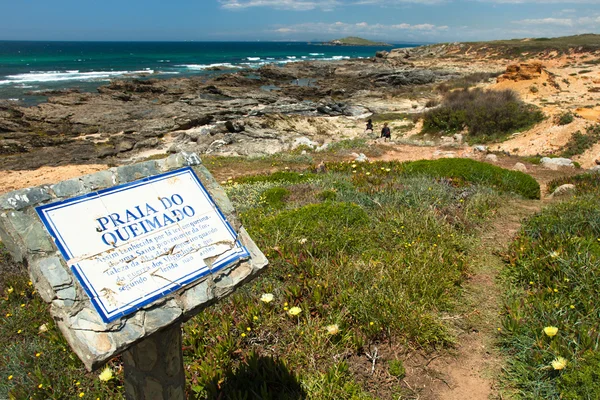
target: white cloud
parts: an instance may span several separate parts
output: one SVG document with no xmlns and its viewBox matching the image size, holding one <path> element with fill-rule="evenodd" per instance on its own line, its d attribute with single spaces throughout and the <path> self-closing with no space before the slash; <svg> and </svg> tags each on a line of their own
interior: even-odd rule
<svg viewBox="0 0 600 400">
<path fill-rule="evenodd" d="M 341 4 L 341 2 L 337 0 L 322 0 L 318 1 L 302 0 L 218 0 L 221 4 L 222 8 L 230 10 L 239 10 L 254 7 L 266 7 L 287 10 L 304 11 L 316 9 L 321 9 L 327 11 L 332 10 L 336 6 Z"/>
<path fill-rule="evenodd" d="M 540 4 L 598 4 L 598 0 L 475 0 L 484 3 L 489 3 L 512 4 L 525 4 L 529 3 Z"/>
<path fill-rule="evenodd" d="M 379 24 L 370 24 L 366 22 L 352 23 L 338 22 L 332 23 L 305 23 L 283 27 L 276 28 L 273 32 L 286 33 L 318 33 L 323 34 L 354 35 L 387 36 L 394 33 L 411 31 L 423 33 L 433 33 L 448 30 L 448 26 L 445 25 L 441 26 L 425 23 L 421 24 L 412 24 L 404 23 L 391 25 Z"/>
<path fill-rule="evenodd" d="M 591 16 L 593 17 L 570 18 L 551 18 L 529 19 L 520 20 L 516 21 L 512 21 L 512 23 L 517 24 L 547 26 L 572 27 L 576 27 L 579 29 L 592 29 L 597 28 L 597 25 L 600 24 L 600 16 Z"/>
<path fill-rule="evenodd" d="M 573 20 L 570 18 L 543 18 L 541 19 L 526 19 L 517 21 L 513 21 L 513 23 L 533 25 L 548 25 L 569 26 L 573 26 Z"/>
<path fill-rule="evenodd" d="M 406 4 L 421 4 L 425 5 L 445 3 L 452 0 L 218 0 L 222 8 L 229 10 L 240 10 L 255 7 L 265 7 L 277 9 L 287 10 L 304 11 L 318 9 L 329 11 L 341 6 L 362 5 L 371 5 L 390 6 Z"/>
</svg>

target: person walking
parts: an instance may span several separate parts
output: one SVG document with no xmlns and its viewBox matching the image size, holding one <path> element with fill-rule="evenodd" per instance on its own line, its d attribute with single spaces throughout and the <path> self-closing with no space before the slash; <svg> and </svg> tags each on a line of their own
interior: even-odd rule
<svg viewBox="0 0 600 400">
<path fill-rule="evenodd" d="M 365 133 L 368 133 L 370 131 L 371 135 L 373 132 L 373 128 L 372 119 L 369 119 L 367 122 L 366 126 Z"/>
<path fill-rule="evenodd" d="M 383 140 L 386 141 L 391 140 L 391 131 L 389 127 L 388 128 L 388 123 L 384 123 L 384 125 L 381 132 L 381 137 L 385 139 Z"/>
</svg>

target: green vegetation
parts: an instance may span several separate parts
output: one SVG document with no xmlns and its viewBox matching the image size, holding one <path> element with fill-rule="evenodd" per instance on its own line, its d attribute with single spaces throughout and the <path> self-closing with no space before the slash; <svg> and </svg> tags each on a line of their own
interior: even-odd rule
<svg viewBox="0 0 600 400">
<path fill-rule="evenodd" d="M 358 37 L 346 37 L 340 39 L 334 40 L 327 43 L 328 44 L 338 45 L 361 46 L 393 46 L 387 43 L 381 42 L 376 42 L 365 39 Z"/>
<path fill-rule="evenodd" d="M 501 201 L 497 189 L 531 196 L 535 189 L 525 175 L 469 160 L 445 160 L 409 163 L 329 163 L 325 174 L 283 172 L 229 181 L 225 187 L 248 231 L 270 260 L 270 267 L 258 278 L 184 324 L 184 352 L 189 398 L 332 399 L 374 399 L 352 360 L 361 358 L 374 346 L 380 347 L 378 367 L 389 374 L 386 388 L 398 398 L 404 369 L 402 361 L 386 349 L 404 346 L 439 349 L 452 344 L 455 339 L 443 316 L 457 305 L 470 261 L 477 251 L 475 229 L 487 220 Z M 97 373 L 88 374 L 71 352 L 49 317 L 46 306 L 34 293 L 22 271 L 9 278 L 3 277 L 0 332 L 6 344 L 0 351 L 0 397 L 47 399 L 79 398 L 121 398 L 123 379 L 119 357 L 109 362 L 115 377 L 101 382 Z"/>
<path fill-rule="evenodd" d="M 592 52 L 600 49 L 600 35 L 594 34 L 583 34 L 571 36 L 548 38 L 524 39 L 503 40 L 484 42 L 475 42 L 467 43 L 472 46 L 464 46 L 472 52 L 480 49 L 488 52 L 492 51 L 507 56 L 523 57 L 524 52 L 533 58 L 536 53 L 548 53 L 556 50 L 560 54 L 569 53 L 570 49 L 577 48 L 582 52 Z"/>
<path fill-rule="evenodd" d="M 483 72 L 477 72 L 463 76 L 462 77 L 445 82 L 437 86 L 437 90 L 441 93 L 446 93 L 454 89 L 466 89 L 470 88 L 479 83 L 488 81 L 491 79 L 495 78 L 503 73 L 503 71 L 500 71 L 491 73 Z"/>
<path fill-rule="evenodd" d="M 551 205 L 540 214 L 531 218 L 525 223 L 517 240 L 512 244 L 506 258 L 508 263 L 503 281 L 507 287 L 500 340 L 509 358 L 509 365 L 505 373 L 506 385 L 517 389 L 516 398 L 527 399 L 596 399 L 600 394 L 598 390 L 598 360 L 600 356 L 599 310 L 597 300 L 600 293 L 600 209 L 598 205 L 600 192 L 596 191 L 587 195 Z"/>
<path fill-rule="evenodd" d="M 554 122 L 558 125 L 565 125 L 569 124 L 574 121 L 574 117 L 573 113 L 569 111 L 566 111 L 556 116 Z"/>
<path fill-rule="evenodd" d="M 565 184 L 574 184 L 576 194 L 587 194 L 591 193 L 600 192 L 600 173 L 596 172 L 591 173 L 586 173 L 573 176 L 555 179 L 548 183 L 547 189 L 550 194 L 558 187 Z"/>
<path fill-rule="evenodd" d="M 593 125 L 587 125 L 585 133 L 578 131 L 573 134 L 561 152 L 561 156 L 569 158 L 583 153 L 594 145 L 600 141 L 600 124 Z"/>
<path fill-rule="evenodd" d="M 429 133 L 446 134 L 459 132 L 468 129 L 468 141 L 475 143 L 485 143 L 504 139 L 513 132 L 526 129 L 543 120 L 544 116 L 542 112 L 534 106 L 528 105 L 520 101 L 516 93 L 508 90 L 502 91 L 487 91 L 479 89 L 468 90 L 464 89 L 447 93 L 440 107 L 425 112 L 423 116 L 423 126 L 422 133 Z"/>
</svg>

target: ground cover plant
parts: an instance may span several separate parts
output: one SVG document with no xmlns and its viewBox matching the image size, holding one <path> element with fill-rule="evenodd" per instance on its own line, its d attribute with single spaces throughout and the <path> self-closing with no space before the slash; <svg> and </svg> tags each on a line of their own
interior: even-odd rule
<svg viewBox="0 0 600 400">
<path fill-rule="evenodd" d="M 498 91 L 477 89 L 449 91 L 445 96 L 440 106 L 424 113 L 422 133 L 443 134 L 448 134 L 460 132 L 467 129 L 469 142 L 480 143 L 503 140 L 510 134 L 520 130 L 524 130 L 543 120 L 544 115 L 537 107 L 523 103 L 515 92 L 508 90 Z"/>
<path fill-rule="evenodd" d="M 585 173 L 572 176 L 554 179 L 548 183 L 547 187 L 548 193 L 551 193 L 558 187 L 565 184 L 575 184 L 575 193 L 580 195 L 600 192 L 600 173 L 596 172 L 592 172 L 590 173 Z"/>
<path fill-rule="evenodd" d="M 492 216 L 501 199 L 499 191 L 525 193 L 519 185 L 526 175 L 502 181 L 497 176 L 514 173 L 469 160 L 445 160 L 416 163 L 328 163 L 324 174 L 304 170 L 292 171 L 296 163 L 274 174 L 226 180 L 225 187 L 248 231 L 270 260 L 270 267 L 263 275 L 184 324 L 184 354 L 189 398 L 259 399 L 348 399 L 397 398 L 409 390 L 401 384 L 404 371 L 401 354 L 412 348 L 445 348 L 455 340 L 442 315 L 456 307 L 476 243 L 475 228 Z M 51 321 L 44 304 L 34 293 L 24 273 L 18 273 L 2 286 L 0 334 L 11 344 L 0 349 L 0 397 L 63 398 L 121 398 L 123 379 L 119 358 L 110 362 L 112 378 L 102 381 L 97 373 L 87 374 Z M 359 362 L 379 348 L 380 357 L 373 374 Z"/>
<path fill-rule="evenodd" d="M 561 156 L 569 158 L 583 153 L 594 145 L 600 141 L 600 124 L 596 124 L 594 125 L 588 125 L 585 129 L 585 134 L 578 130 L 573 134 L 561 152 Z"/>
<path fill-rule="evenodd" d="M 507 256 L 508 265 L 504 279 L 507 288 L 502 326 L 499 330 L 501 344 L 509 356 L 509 366 L 506 371 L 505 382 L 508 386 L 515 388 L 515 397 L 526 399 L 600 399 L 600 387 L 598 383 L 598 361 L 600 357 L 600 316 L 597 299 L 600 294 L 600 211 L 598 205 L 600 192 L 597 183 L 593 186 L 583 185 L 582 195 L 547 207 L 542 213 L 529 219 L 524 225 L 518 239 L 512 244 Z M 575 184 L 589 182 L 592 175 L 588 174 L 567 179 Z"/>
</svg>

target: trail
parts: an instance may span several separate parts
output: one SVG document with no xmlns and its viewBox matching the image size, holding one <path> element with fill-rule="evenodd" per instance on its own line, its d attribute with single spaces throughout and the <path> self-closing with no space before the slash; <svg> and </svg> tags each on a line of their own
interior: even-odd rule
<svg viewBox="0 0 600 400">
<path fill-rule="evenodd" d="M 494 346 L 494 340 L 497 330 L 500 325 L 499 317 L 502 290 L 496 279 L 503 266 L 503 261 L 497 254 L 505 250 L 519 230 L 523 220 L 541 210 L 543 201 L 531 200 L 511 199 L 498 210 L 495 218 L 481 230 L 479 253 L 464 288 L 462 303 L 454 314 L 446 316 L 457 338 L 457 344 L 454 349 L 426 354 L 413 354 L 407 361 L 407 376 L 404 382 L 412 392 L 415 399 L 432 400 L 455 400 L 501 398 L 498 393 L 497 378 L 501 374 L 502 357 Z"/>
</svg>

